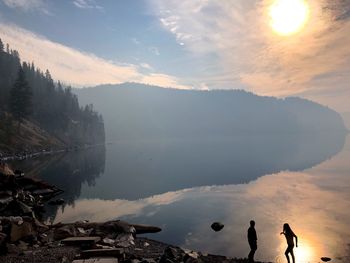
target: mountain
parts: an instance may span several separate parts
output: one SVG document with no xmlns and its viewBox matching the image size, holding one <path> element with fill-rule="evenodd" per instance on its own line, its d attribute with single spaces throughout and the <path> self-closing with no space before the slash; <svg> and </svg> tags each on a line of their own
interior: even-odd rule
<svg viewBox="0 0 350 263">
<path fill-rule="evenodd" d="M 254 134 L 276 134 L 315 133 L 347 133 L 342 118 L 338 113 L 326 107 L 308 100 L 295 97 L 280 99 L 272 97 L 264 97 L 240 90 L 219 90 L 205 91 L 172 89 L 133 83 L 125 83 L 116 85 L 104 85 L 88 88 L 74 90 L 81 102 L 85 104 L 93 103 L 96 109 L 104 116 L 106 132 L 106 137 L 108 141 L 136 139 L 183 138 L 199 138 Z"/>
</svg>

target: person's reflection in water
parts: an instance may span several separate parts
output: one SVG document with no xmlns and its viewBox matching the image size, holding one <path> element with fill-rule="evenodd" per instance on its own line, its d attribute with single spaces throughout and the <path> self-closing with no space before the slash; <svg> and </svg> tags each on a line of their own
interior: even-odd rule
<svg viewBox="0 0 350 263">
<path fill-rule="evenodd" d="M 250 223 L 250 227 L 248 228 L 248 232 L 247 236 L 248 238 L 248 242 L 250 246 L 251 250 L 248 256 L 248 262 L 250 263 L 254 262 L 254 255 L 257 249 L 257 236 L 255 228 L 255 221 L 251 220 Z"/>
<path fill-rule="evenodd" d="M 295 258 L 293 250 L 294 246 L 294 236 L 296 240 L 296 247 L 298 247 L 298 241 L 297 237 L 290 227 L 289 224 L 285 223 L 283 226 L 283 232 L 279 233 L 285 235 L 288 247 L 287 248 L 285 252 L 285 255 L 287 259 L 288 263 L 290 263 L 289 255 L 288 255 L 290 252 L 292 259 L 293 263 L 295 263 Z"/>
</svg>

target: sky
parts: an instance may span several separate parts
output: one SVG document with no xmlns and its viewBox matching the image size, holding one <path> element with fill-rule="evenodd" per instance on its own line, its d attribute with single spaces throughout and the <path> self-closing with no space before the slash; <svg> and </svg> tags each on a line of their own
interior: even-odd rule
<svg viewBox="0 0 350 263">
<path fill-rule="evenodd" d="M 131 0 L 127 1 L 105 0 L 0 0 L 0 38 L 12 48 L 19 51 L 22 60 L 32 62 L 43 70 L 49 69 L 55 79 L 76 87 L 84 87 L 110 83 L 137 82 L 182 89 L 243 89 L 260 95 L 281 97 L 296 96 L 310 99 L 330 107 L 340 112 L 350 112 L 350 90 L 348 86 L 350 80 L 350 0 L 237 0 L 233 1 L 199 0 L 184 1 L 170 0 Z M 281 2 L 289 3 L 294 2 L 302 2 L 308 8 L 304 15 L 300 10 L 293 17 L 293 5 L 283 12 L 278 9 L 276 21 L 271 10 Z M 285 29 L 289 26 L 297 25 L 297 21 L 302 22 L 296 31 L 286 34 L 276 31 L 276 27 L 281 26 Z M 285 16 L 292 21 L 285 24 Z M 301 20 L 303 14 L 305 19 Z"/>
</svg>

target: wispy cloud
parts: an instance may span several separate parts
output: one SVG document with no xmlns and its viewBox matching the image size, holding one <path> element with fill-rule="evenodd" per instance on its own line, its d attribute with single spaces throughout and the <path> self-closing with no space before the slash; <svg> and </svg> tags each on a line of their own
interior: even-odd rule
<svg viewBox="0 0 350 263">
<path fill-rule="evenodd" d="M 159 83 L 157 84 L 163 87 L 173 88 L 182 89 L 191 89 L 192 87 L 185 85 L 179 84 L 179 82 L 177 78 L 166 74 L 156 73 L 150 73 L 152 74 L 142 76 L 139 80 L 138 82 L 143 83 Z"/>
<path fill-rule="evenodd" d="M 99 5 L 93 0 L 74 0 L 73 3 L 75 6 L 81 9 L 93 9 L 104 10 L 104 8 L 100 5 Z"/>
<path fill-rule="evenodd" d="M 340 109 L 350 107 L 346 105 L 338 105 L 327 98 L 333 94 L 338 94 L 339 98 L 350 97 L 350 89 L 344 89 L 344 84 L 350 82 L 350 74 L 339 74 L 339 72 L 349 72 L 350 68 L 350 18 L 350 6 L 347 1 L 312 0 L 308 1 L 311 13 L 310 19 L 302 31 L 290 37 L 281 37 L 272 32 L 269 22 L 268 8 L 274 0 L 266 0 L 262 1 L 254 0 L 225 1 L 205 0 L 183 1 L 169 0 L 170 1 L 153 0 L 154 9 L 162 26 L 170 32 L 174 34 L 179 44 L 184 43 L 186 48 L 194 54 L 201 56 L 212 54 L 220 59 L 211 63 L 218 63 L 222 70 L 220 80 L 225 79 L 226 83 L 221 82 L 217 83 L 212 82 L 214 89 L 221 86 L 228 87 L 239 80 L 246 88 L 263 95 L 285 96 L 290 95 L 301 95 L 320 100 L 324 103 Z M 320 81 L 317 76 L 328 76 Z M 331 82 L 338 85 L 328 86 Z"/>
<path fill-rule="evenodd" d="M 65 207 L 64 212 L 60 211 L 56 214 L 55 222 L 72 222 L 80 220 L 81 216 L 82 215 L 86 216 L 89 220 L 98 222 L 115 219 L 116 218 L 131 215 L 139 215 L 143 213 L 145 209 L 151 209 L 154 214 L 158 207 L 168 205 L 183 199 L 185 194 L 190 191 L 190 188 L 175 192 L 168 192 L 160 195 L 156 195 L 151 197 L 134 201 L 122 200 L 118 199 L 109 201 L 96 199 L 83 199 L 76 201 L 74 205 Z"/>
<path fill-rule="evenodd" d="M 111 83 L 136 82 L 166 87 L 181 88 L 189 88 L 181 83 L 176 77 L 170 75 L 154 72 L 147 74 L 139 72 L 140 67 L 151 69 L 148 64 L 142 63 L 138 65 L 117 63 L 103 59 L 93 54 L 80 51 L 49 40 L 44 37 L 14 25 L 0 23 L 0 35 L 3 41 L 10 44 L 12 48 L 18 50 L 22 60 L 31 62 L 33 61 L 41 70 L 49 69 L 55 79 L 60 80 L 68 84 L 79 86 L 87 86 Z"/>
<path fill-rule="evenodd" d="M 148 70 L 153 70 L 153 67 L 147 63 L 141 63 L 140 66 L 141 67 Z"/>
<path fill-rule="evenodd" d="M 5 5 L 11 8 L 18 9 L 25 12 L 32 11 L 39 11 L 46 14 L 50 14 L 52 13 L 48 10 L 46 1 L 44 0 L 2 0 Z"/>
</svg>

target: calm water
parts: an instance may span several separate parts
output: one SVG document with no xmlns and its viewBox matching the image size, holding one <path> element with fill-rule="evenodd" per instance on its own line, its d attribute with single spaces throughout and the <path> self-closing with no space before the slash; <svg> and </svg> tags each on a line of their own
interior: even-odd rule
<svg viewBox="0 0 350 263">
<path fill-rule="evenodd" d="M 321 256 L 333 257 L 333 262 L 350 262 L 350 139 L 343 136 L 328 136 L 323 134 L 299 136 L 291 135 L 281 136 L 277 135 L 202 139 L 119 142 L 81 152 L 62 154 L 19 163 L 32 176 L 40 177 L 61 187 L 65 192 L 62 197 L 67 200 L 67 204 L 58 208 L 48 207 L 47 220 L 68 222 L 84 219 L 99 221 L 120 218 L 131 222 L 157 225 L 163 228 L 163 232 L 148 236 L 184 247 L 211 253 L 245 257 L 249 251 L 246 234 L 250 219 L 255 219 L 258 236 L 257 259 L 284 263 L 283 253 L 286 247 L 284 237 L 279 235 L 282 230 L 282 224 L 288 221 L 299 238 L 299 246 L 296 250 L 297 262 L 319 262 Z M 215 233 L 209 228 L 212 221 L 222 221 L 226 226 L 221 232 Z"/>
</svg>

